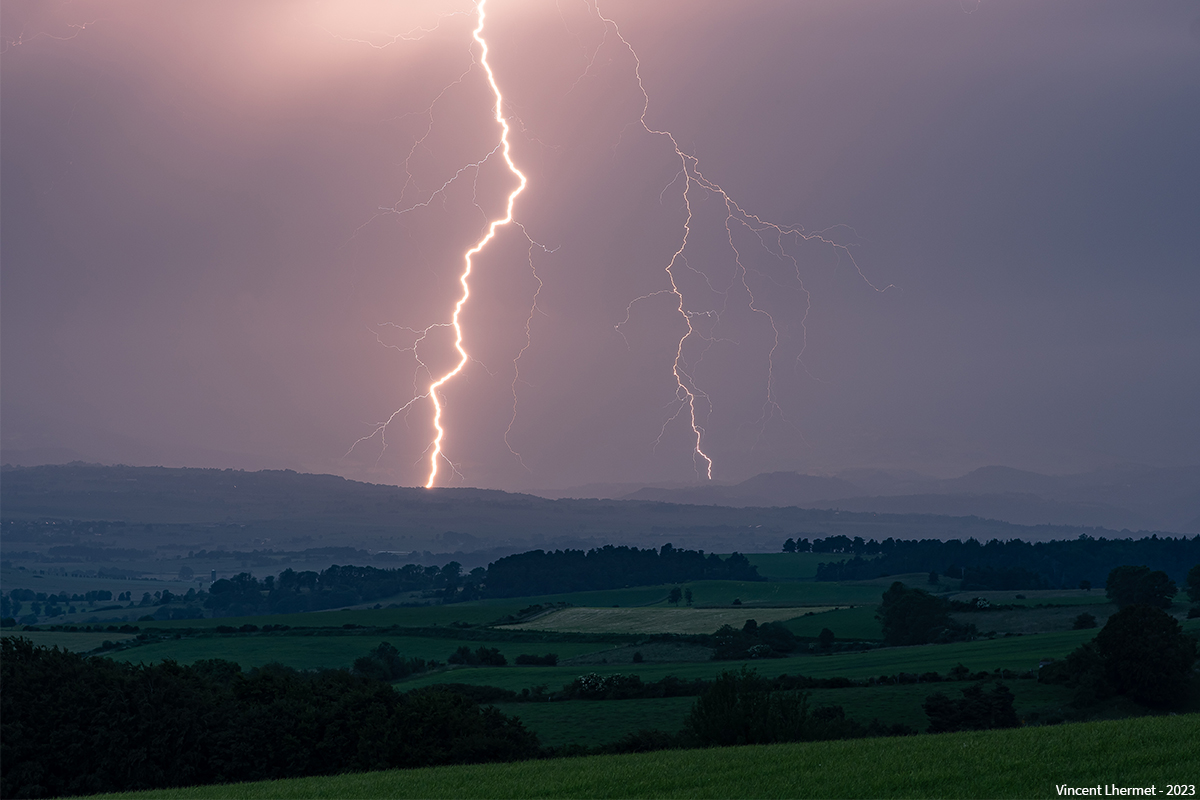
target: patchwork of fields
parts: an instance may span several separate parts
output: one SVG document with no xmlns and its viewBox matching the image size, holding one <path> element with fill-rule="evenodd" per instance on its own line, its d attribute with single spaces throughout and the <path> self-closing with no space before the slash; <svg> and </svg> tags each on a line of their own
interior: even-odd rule
<svg viewBox="0 0 1200 800">
<path fill-rule="evenodd" d="M 346 668 L 385 641 L 406 657 L 444 662 L 456 649 L 497 648 L 509 665 L 440 667 L 393 683 L 399 692 L 450 683 L 494 687 L 539 698 L 557 692 L 583 675 L 637 675 L 646 684 L 666 678 L 713 680 L 723 672 L 752 669 L 762 676 L 801 675 L 816 678 L 878 679 L 873 685 L 809 690 L 809 707 L 840 706 L 848 718 L 926 730 L 925 699 L 938 690 L 954 697 L 970 683 L 894 683 L 893 675 L 949 672 L 961 664 L 972 672 L 1034 674 L 1042 660 L 1062 658 L 1097 634 L 1096 629 L 1071 630 L 1072 619 L 1084 609 L 1103 621 L 1114 609 L 1098 591 L 987 592 L 989 600 L 1017 608 L 961 614 L 981 631 L 999 630 L 1002 635 L 951 644 L 852 649 L 848 642 L 878 643 L 883 637 L 876 611 L 883 591 L 896 579 L 922 586 L 925 574 L 837 584 L 795 578 L 758 582 L 713 581 L 679 584 L 693 591 L 694 607 L 674 607 L 667 602 L 668 585 L 442 605 L 330 611 L 306 614 L 140 623 L 140 642 L 118 632 L 3 631 L 84 653 L 109 640 L 133 645 L 106 654 L 131 663 L 225 659 L 249 669 L 275 662 L 301 669 Z M 1126 720 L 1109 727 L 1069 726 L 960 737 L 979 769 L 1007 769 L 1016 783 L 968 775 L 956 749 L 954 762 L 939 761 L 947 736 L 822 743 L 713 751 L 679 751 L 632 756 L 383 773 L 153 793 L 155 797 L 550 796 L 912 796 L 942 786 L 947 795 L 1026 796 L 1052 793 L 1053 783 L 1077 774 L 1094 783 L 1095 769 L 1079 768 L 1064 746 L 1111 748 L 1126 726 L 1147 725 L 1147 736 L 1157 736 L 1159 721 Z M 519 718 L 548 747 L 600 747 L 642 730 L 681 731 L 696 699 L 692 696 L 610 700 L 499 703 L 502 713 Z M 802 642 L 790 656 L 742 661 L 713 661 L 704 647 L 657 634 L 710 634 L 724 624 L 740 629 L 747 620 L 783 622 Z M 1008 678 L 1021 720 L 1060 720 L 1078 717 L 1068 688 Z M 814 570 L 813 558 L 792 566 L 776 554 L 764 558 L 776 574 Z M 823 775 L 832 762 L 848 774 L 797 783 L 808 762 Z M 776 774 L 753 753 L 771 753 L 793 760 L 790 770 Z M 556 666 L 517 666 L 517 655 L 557 654 Z M 824 627 L 833 631 L 840 644 L 827 653 L 814 642 Z M 1117 716 L 1146 712 L 1120 698 L 1104 712 Z M 880 762 L 909 769 L 898 779 L 878 771 Z M 1176 740 L 1197 718 L 1167 726 Z M 995 747 L 1012 749 L 1012 762 L 995 761 Z M 714 764 L 744 775 L 731 783 Z M 1185 631 L 1200 632 L 1200 619 L 1185 621 Z M 622 782 L 606 783 L 611 770 L 623 771 Z M 1029 762 L 1058 763 L 1057 773 Z M 566 605 L 537 616 L 537 606 Z M 1114 780 L 1143 774 L 1141 765 Z M 665 783 L 660 771 L 674 771 Z"/>
</svg>

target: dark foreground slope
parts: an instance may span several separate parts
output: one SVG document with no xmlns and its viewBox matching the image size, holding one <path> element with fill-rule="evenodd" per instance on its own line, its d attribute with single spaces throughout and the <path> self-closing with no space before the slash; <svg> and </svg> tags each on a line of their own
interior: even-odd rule
<svg viewBox="0 0 1200 800">
<path fill-rule="evenodd" d="M 1059 786 L 1157 787 L 1157 796 L 1166 795 L 1168 785 L 1196 784 L 1198 763 L 1194 745 L 1200 717 L 1188 715 L 1007 730 L 896 738 L 754 746 L 394 771 L 120 795 L 116 797 L 196 798 L 530 798 L 534 797 L 827 798 L 1012 798 L 1057 797 Z"/>
</svg>

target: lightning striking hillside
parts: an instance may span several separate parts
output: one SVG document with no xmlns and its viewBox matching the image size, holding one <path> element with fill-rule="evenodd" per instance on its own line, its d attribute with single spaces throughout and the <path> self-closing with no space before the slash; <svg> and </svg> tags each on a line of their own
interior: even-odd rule
<svg viewBox="0 0 1200 800">
<path fill-rule="evenodd" d="M 706 424 L 713 411 L 713 401 L 696 374 L 706 354 L 716 342 L 734 342 L 719 332 L 731 303 L 738 302 L 769 330 L 759 416 L 745 423 L 757 428 L 756 442 L 762 440 L 768 423 L 776 418 L 791 426 L 779 396 L 776 373 L 781 345 L 781 326 L 755 294 L 749 274 L 780 286 L 780 279 L 748 263 L 743 256 L 747 240 L 771 259 L 786 266 L 791 286 L 802 300 L 799 317 L 800 345 L 789 358 L 800 369 L 807 342 L 806 320 L 812 303 L 795 249 L 803 242 L 817 242 L 832 248 L 840 260 L 847 259 L 863 282 L 879 293 L 892 287 L 877 287 L 866 278 L 847 246 L 823 231 L 811 232 L 800 226 L 773 222 L 749 211 L 700 169 L 699 158 L 684 149 L 673 132 L 648 123 L 651 101 L 642 78 L 642 61 L 613 18 L 605 15 L 596 3 L 582 0 L 589 18 L 603 29 L 597 45 L 584 51 L 586 64 L 569 91 L 590 77 L 605 48 L 620 49 L 632 65 L 632 77 L 640 94 L 640 110 L 624 127 L 664 141 L 678 166 L 674 176 L 663 188 L 659 198 L 678 196 L 682 213 L 681 233 L 664 268 L 665 286 L 632 299 L 614 330 L 632 347 L 625 331 L 640 304 L 655 297 L 669 297 L 673 312 L 682 323 L 669 370 L 675 389 L 674 407 L 664 420 L 654 446 L 661 444 L 671 425 L 681 418 L 690 438 L 692 463 L 698 477 L 713 479 L 714 458 L 706 446 Z M 517 184 L 508 194 L 503 218 L 487 220 L 480 238 L 464 252 L 459 281 L 461 292 L 447 320 L 419 328 L 384 323 L 413 336 L 410 346 L 393 348 L 412 354 L 418 369 L 411 398 L 354 445 L 378 436 L 385 449 L 388 425 L 428 398 L 431 405 L 434 434 L 425 451 L 428 458 L 427 489 L 437 484 L 441 464 L 460 474 L 443 449 L 447 434 L 442 389 L 472 362 L 460 320 L 470 299 L 474 260 L 496 236 L 499 229 L 514 224 L 529 242 L 529 267 L 537 286 L 525 323 L 525 344 L 513 360 L 513 408 L 503 442 L 524 468 L 525 462 L 508 441 L 517 418 L 518 365 L 532 342 L 531 326 L 543 284 L 533 264 L 534 248 L 554 252 L 534 240 L 514 215 L 516 202 L 529 183 L 513 159 L 510 139 L 512 114 L 505 116 L 505 99 L 489 58 L 489 44 L 484 34 L 487 0 L 476 0 L 476 24 L 472 36 L 480 57 L 437 95 L 425 113 L 427 124 L 410 148 L 404 162 L 407 178 L 400 197 L 412 186 L 411 160 L 432 133 L 434 107 L 452 88 L 462 83 L 477 66 L 482 68 L 493 99 L 493 118 L 501 133 L 493 148 L 479 159 L 461 166 L 424 199 L 401 208 L 400 203 L 380 211 L 401 216 L 429 207 L 440 197 L 444 203 L 449 186 L 469 176 L 477 182 L 481 168 L 499 153 Z M 716 276 L 690 264 L 696 201 L 702 197 L 715 198 L 723 210 L 723 237 L 728 247 L 728 271 Z M 436 375 L 417 352 L 432 332 L 444 328 L 453 330 L 457 360 L 452 367 Z M 694 301 L 681 278 L 681 270 L 698 277 L 718 304 Z M 431 29 L 422 29 L 387 42 L 416 39 Z"/>
<path fill-rule="evenodd" d="M 712 480 L 713 459 L 703 448 L 705 430 L 699 420 L 697 400 L 702 399 L 711 411 L 711 402 L 707 393 L 697 385 L 694 375 L 695 368 L 715 338 L 697 329 L 694 319 L 709 317 L 719 322 L 724 309 L 691 309 L 675 273 L 681 264 L 696 273 L 686 260 L 693 220 L 692 193 L 696 190 L 714 195 L 725 207 L 724 229 L 734 266 L 731 281 L 721 290 L 714 289 L 710 276 L 700 273 L 708 288 L 721 295 L 727 303 L 734 284 L 748 295 L 748 308 L 755 315 L 763 317 L 771 329 L 772 343 L 768 354 L 762 409 L 757 425 L 761 439 L 767 421 L 777 415 L 787 422 L 776 396 L 775 361 L 780 342 L 780 329 L 772 315 L 759 304 L 747 279 L 747 269 L 735 240 L 734 229 L 739 226 L 756 238 L 763 249 L 774 257 L 789 261 L 805 301 L 799 327 L 803 331 L 811 305 L 811 296 L 804 285 L 798 260 L 786 247 L 788 239 L 820 242 L 835 248 L 839 256 L 845 254 L 863 281 L 880 293 L 892 287 L 877 287 L 867 280 L 847 247 L 818 232 L 807 232 L 802 227 L 771 222 L 747 211 L 717 183 L 701 173 L 698 158 L 682 149 L 675 135 L 670 130 L 653 128 L 646 120 L 651 102 L 641 76 L 641 60 L 614 20 L 601 12 L 598 4 L 588 4 L 605 29 L 601 42 L 592 55 L 584 75 L 589 71 L 611 32 L 633 60 L 635 77 L 642 100 L 640 116 L 632 123 L 646 133 L 666 139 L 679 163 L 679 170 L 672 182 L 663 188 L 663 194 L 682 178 L 681 199 L 685 212 L 680 241 L 665 267 L 668 288 L 635 298 L 627 307 L 625 318 L 615 326 L 618 334 L 630 320 L 636 303 L 664 293 L 674 296 L 676 311 L 684 323 L 685 331 L 678 341 L 671 369 L 676 386 L 677 409 L 664 423 L 659 442 L 670 423 L 686 413 L 694 443 L 692 452 L 694 465 L 703 465 L 704 478 Z M 685 349 L 694 339 L 700 343 L 700 355 L 691 363 L 685 356 Z M 806 343 L 804 335 L 795 362 L 800 365 Z"/>
<path fill-rule="evenodd" d="M 431 447 L 429 475 L 425 485 L 427 489 L 433 487 L 438 473 L 439 461 L 442 457 L 442 443 L 445 431 L 441 423 L 442 407 L 437 391 L 448 381 L 461 372 L 471 358 L 463 346 L 463 334 L 460 322 L 460 315 L 470 296 L 469 280 L 473 266 L 472 259 L 495 237 L 497 229 L 512 222 L 515 200 L 524 190 L 528 182 L 526 176 L 518 169 L 511 156 L 511 145 L 508 138 L 510 127 L 503 113 L 503 97 L 488 59 L 489 47 L 482 35 L 486 17 L 485 10 L 486 0 L 477 2 L 478 22 L 472 36 L 481 48 L 480 62 L 486 73 L 488 83 L 495 97 L 495 119 L 502 129 L 501 140 L 502 154 L 508 168 L 519 180 L 518 186 L 508 195 L 505 217 L 491 222 L 485 235 L 464 254 L 464 269 L 458 280 L 462 287 L 462 294 L 455 306 L 451 321 L 455 334 L 455 347 L 461 358 L 453 368 L 430 383 L 427 393 L 434 407 L 433 425 L 437 432 Z"/>
</svg>

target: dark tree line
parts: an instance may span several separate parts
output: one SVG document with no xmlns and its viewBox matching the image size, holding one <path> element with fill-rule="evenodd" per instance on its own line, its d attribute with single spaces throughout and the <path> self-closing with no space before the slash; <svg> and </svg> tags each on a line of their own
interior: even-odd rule
<svg viewBox="0 0 1200 800">
<path fill-rule="evenodd" d="M 887 539 L 882 542 L 846 539 L 846 546 L 833 552 L 853 553 L 847 561 L 818 564 L 817 579 L 831 581 L 861 580 L 896 574 L 936 571 L 948 577 L 964 579 L 963 589 L 1001 589 L 1074 588 L 1083 580 L 1099 585 L 1114 567 L 1129 564 L 1142 564 L 1153 570 L 1161 570 L 1178 583 L 1183 583 L 1189 566 L 1200 563 L 1200 536 L 1175 538 L 1152 536 L 1139 539 L 1104 539 L 1081 535 L 1078 539 L 1030 543 L 1019 540 L 980 542 L 976 540 L 901 540 Z"/>
<path fill-rule="evenodd" d="M 591 550 L 533 551 L 501 558 L 484 568 L 477 568 L 464 575 L 460 564 L 453 561 L 440 568 L 410 564 L 400 568 L 386 569 L 367 566 L 332 566 L 322 572 L 285 570 L 278 577 L 270 576 L 260 580 L 247 573 L 212 583 L 203 604 L 216 616 L 240 616 L 311 611 L 355 605 L 415 591 L 450 603 L 492 597 L 507 597 L 660 584 L 707 579 L 764 580 L 745 556 L 735 553 L 726 558 L 700 551 L 678 550 L 667 544 L 659 550 L 608 546 Z"/>
<path fill-rule="evenodd" d="M 560 593 L 703 580 L 730 580 L 753 581 L 765 580 L 742 554 L 734 553 L 726 558 L 700 551 L 675 549 L 668 543 L 659 550 L 610 545 L 586 551 L 579 550 L 533 551 L 504 557 L 489 565 L 486 575 L 486 597 L 502 597 Z"/>
<path fill-rule="evenodd" d="M 456 561 L 441 567 L 410 564 L 397 569 L 383 569 L 366 566 L 345 566 L 333 565 L 321 572 L 285 570 L 277 577 L 269 576 L 260 581 L 247 573 L 214 582 L 209 589 L 209 596 L 204 605 L 217 616 L 236 616 L 313 611 L 359 604 L 410 592 L 446 593 L 461 583 L 461 567 Z"/>
<path fill-rule="evenodd" d="M 243 673 L 236 663 L 210 659 L 186 667 L 170 661 L 146 667 L 36 646 L 24 639 L 5 637 L 0 662 L 0 795 L 13 798 L 87 794 L 444 764 L 518 760 L 539 755 L 538 739 L 518 721 L 455 693 L 431 689 L 401 694 L 385 683 L 344 670 L 304 673 L 276 664 Z"/>
</svg>

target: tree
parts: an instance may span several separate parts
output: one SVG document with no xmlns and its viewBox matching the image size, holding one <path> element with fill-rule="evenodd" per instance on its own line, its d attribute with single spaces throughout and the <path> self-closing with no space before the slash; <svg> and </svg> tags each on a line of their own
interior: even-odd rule
<svg viewBox="0 0 1200 800">
<path fill-rule="evenodd" d="M 786 553 L 796 553 L 796 543 L 793 538 L 789 538 L 783 543 L 782 551 Z"/>
<path fill-rule="evenodd" d="M 1185 702 L 1191 668 L 1196 659 L 1196 640 L 1184 634 L 1178 622 L 1163 610 L 1146 605 L 1130 605 L 1111 616 L 1094 641 L 1108 679 L 1117 691 L 1148 705 L 1162 707 L 1178 707 Z"/>
<path fill-rule="evenodd" d="M 1191 568 L 1187 574 L 1186 580 L 1188 597 L 1194 602 L 1200 603 L 1200 563 Z"/>
<path fill-rule="evenodd" d="M 691 589 L 687 588 L 684 592 L 685 601 L 688 606 L 691 606 L 693 603 L 693 593 Z"/>
<path fill-rule="evenodd" d="M 1073 629 L 1079 630 L 1082 629 L 1089 629 L 1097 627 L 1097 622 L 1095 616 L 1089 613 L 1085 612 L 1077 616 L 1073 623 Z"/>
<path fill-rule="evenodd" d="M 949 615 L 949 604 L 943 599 L 934 597 L 921 589 L 910 589 L 900 582 L 895 582 L 884 594 L 876 615 L 881 622 L 885 641 L 890 645 L 906 645 L 927 643 L 939 639 L 951 640 L 969 635 L 969 629 L 953 622 Z"/>
<path fill-rule="evenodd" d="M 834 632 L 828 628 L 823 628 L 818 635 L 818 642 L 821 649 L 827 650 L 831 648 L 836 638 Z"/>
<path fill-rule="evenodd" d="M 1141 604 L 1161 608 L 1168 608 L 1171 604 L 1171 599 L 1177 592 L 1176 586 L 1163 571 L 1152 571 L 1146 566 L 1127 566 L 1115 567 L 1109 574 L 1106 583 L 1106 593 L 1108 598 L 1122 608 L 1137 604 Z"/>
<path fill-rule="evenodd" d="M 675 587 L 670 590 L 668 598 L 669 601 L 677 607 L 679 603 L 683 598 L 683 593 L 681 587 Z"/>
<path fill-rule="evenodd" d="M 1079 589 L 1090 592 L 1092 585 L 1090 581 L 1086 579 L 1084 579 L 1079 582 Z"/>
</svg>

